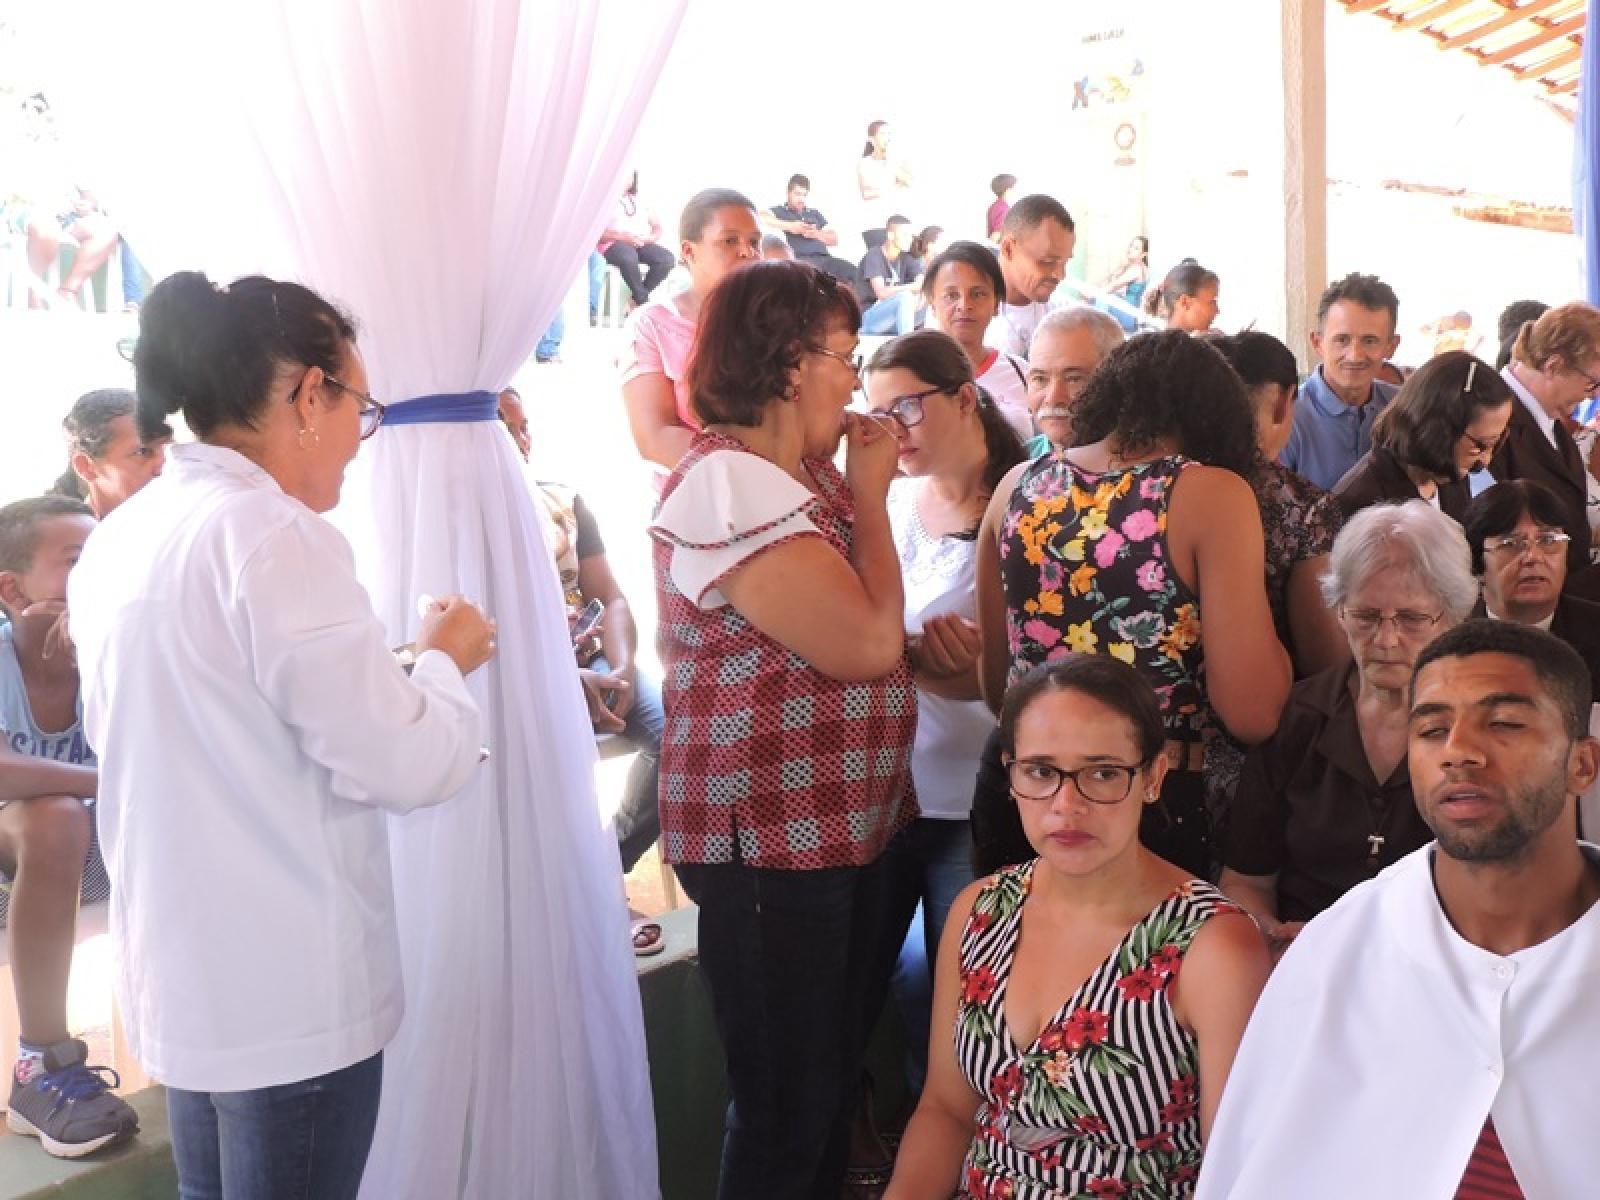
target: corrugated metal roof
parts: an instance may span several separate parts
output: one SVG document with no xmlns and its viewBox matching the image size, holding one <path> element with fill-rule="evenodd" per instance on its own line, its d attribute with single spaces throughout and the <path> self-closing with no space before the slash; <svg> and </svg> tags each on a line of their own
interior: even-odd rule
<svg viewBox="0 0 1600 1200">
<path fill-rule="evenodd" d="M 1483 65 L 1499 67 L 1543 89 L 1549 97 L 1575 98 L 1581 75 L 1581 52 L 1587 0 L 1339 0 L 1348 13 L 1367 13 L 1391 22 L 1396 29 L 1418 33 L 1432 40 L 1440 49 L 1470 55 Z"/>
</svg>

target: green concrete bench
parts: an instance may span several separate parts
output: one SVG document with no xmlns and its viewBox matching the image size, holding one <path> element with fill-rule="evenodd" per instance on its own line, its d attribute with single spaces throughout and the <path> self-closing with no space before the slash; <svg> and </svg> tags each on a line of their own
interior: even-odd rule
<svg viewBox="0 0 1600 1200">
<path fill-rule="evenodd" d="M 176 1173 L 172 1160 L 164 1091 L 154 1086 L 126 1097 L 139 1114 L 141 1132 L 136 1139 L 118 1148 L 80 1161 L 57 1159 L 46 1154 L 34 1138 L 10 1135 L 0 1136 L 0 1200 L 171 1200 L 177 1193 Z"/>
<path fill-rule="evenodd" d="M 700 1200 L 715 1194 L 726 1098 L 723 1060 L 712 1017 L 710 997 L 698 968 L 697 909 L 689 906 L 660 916 L 666 948 L 660 954 L 637 961 L 654 1103 L 663 1200 Z M 32 1138 L 0 1135 L 0 1200 L 171 1200 L 177 1191 L 163 1089 L 155 1086 L 126 1097 L 139 1113 L 142 1133 L 128 1145 L 77 1163 L 50 1158 Z M 895 1081 L 902 1049 L 897 1022 L 890 1018 L 880 1030 L 872 1054 L 874 1078 Z M 880 1117 L 904 1101 L 903 1086 L 880 1087 Z"/>
</svg>

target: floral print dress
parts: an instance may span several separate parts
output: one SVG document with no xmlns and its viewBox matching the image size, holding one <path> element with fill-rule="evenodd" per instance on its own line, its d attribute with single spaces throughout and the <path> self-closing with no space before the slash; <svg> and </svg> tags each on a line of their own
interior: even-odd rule
<svg viewBox="0 0 1600 1200">
<path fill-rule="evenodd" d="M 974 1140 L 963 1165 L 960 1196 L 964 1200 L 1094 1200 L 1101 1197 L 1153 1200 L 1192 1196 L 1201 1161 L 1196 1041 L 1177 1021 L 1168 994 L 1195 936 L 1212 915 L 1242 912 L 1209 884 L 1194 879 L 1182 885 L 1146 915 L 1066 1001 L 1026 1049 L 1018 1047 L 1004 1015 L 1007 986 L 1037 859 L 995 874 L 975 901 L 960 943 L 961 996 L 955 1033 L 958 1062 L 971 1087 L 982 1097 Z"/>
<path fill-rule="evenodd" d="M 1017 482 L 1002 527 L 999 549 L 1006 604 L 1012 682 L 1032 667 L 1074 652 L 1109 654 L 1140 669 L 1160 697 L 1169 741 L 1200 743 L 1210 722 L 1204 696 L 1199 600 L 1173 571 L 1166 546 L 1167 511 L 1172 485 L 1193 462 L 1175 455 L 1101 474 L 1081 469 L 1059 451 L 1034 461 Z"/>
</svg>

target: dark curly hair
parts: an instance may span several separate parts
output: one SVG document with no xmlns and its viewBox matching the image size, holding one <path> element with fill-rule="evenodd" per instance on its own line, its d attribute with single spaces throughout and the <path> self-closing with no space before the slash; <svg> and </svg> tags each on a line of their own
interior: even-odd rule
<svg viewBox="0 0 1600 1200">
<path fill-rule="evenodd" d="M 1074 442 L 1080 445 L 1111 438 L 1124 458 L 1149 453 L 1162 439 L 1171 439 L 1177 452 L 1203 464 L 1229 469 L 1248 479 L 1253 477 L 1259 462 L 1252 408 L 1241 378 L 1213 346 L 1180 330 L 1141 334 L 1113 350 L 1102 362 L 1088 382 L 1074 413 Z"/>
<path fill-rule="evenodd" d="M 140 314 L 140 332 L 134 355 L 139 433 L 146 441 L 170 431 L 166 416 L 181 411 L 189 428 L 203 441 L 221 426 L 254 427 L 265 407 L 279 368 L 287 364 L 319 367 L 328 374 L 339 374 L 356 339 L 352 319 L 319 295 L 302 285 L 256 276 L 242 278 L 220 289 L 198 272 L 180 272 L 160 282 L 150 294 Z"/>
<path fill-rule="evenodd" d="M 694 357 L 687 376 L 692 406 L 702 422 L 749 426 L 760 425 L 766 406 L 784 396 L 805 348 L 816 345 L 833 327 L 859 332 L 861 312 L 850 290 L 825 273 L 797 261 L 755 261 L 732 272 L 710 292 L 701 313 Z"/>
</svg>

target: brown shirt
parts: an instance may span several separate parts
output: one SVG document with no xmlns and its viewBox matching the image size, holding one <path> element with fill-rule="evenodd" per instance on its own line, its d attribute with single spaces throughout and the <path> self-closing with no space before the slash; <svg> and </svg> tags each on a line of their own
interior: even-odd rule
<svg viewBox="0 0 1600 1200">
<path fill-rule="evenodd" d="M 1294 685 L 1274 736 L 1249 752 L 1234 800 L 1225 865 L 1244 875 L 1278 875 L 1278 917 L 1287 921 L 1308 920 L 1332 904 L 1346 891 L 1433 839 L 1416 810 L 1405 761 L 1381 785 L 1372 772 L 1361 740 L 1352 688 L 1354 664 L 1323 671 Z"/>
<path fill-rule="evenodd" d="M 1394 503 L 1423 498 L 1398 457 L 1384 447 L 1375 446 L 1334 486 L 1333 495 L 1345 521 L 1366 507 L 1382 503 Z M 1465 478 L 1437 484 L 1438 509 L 1461 523 L 1471 499 L 1470 485 Z"/>
</svg>

